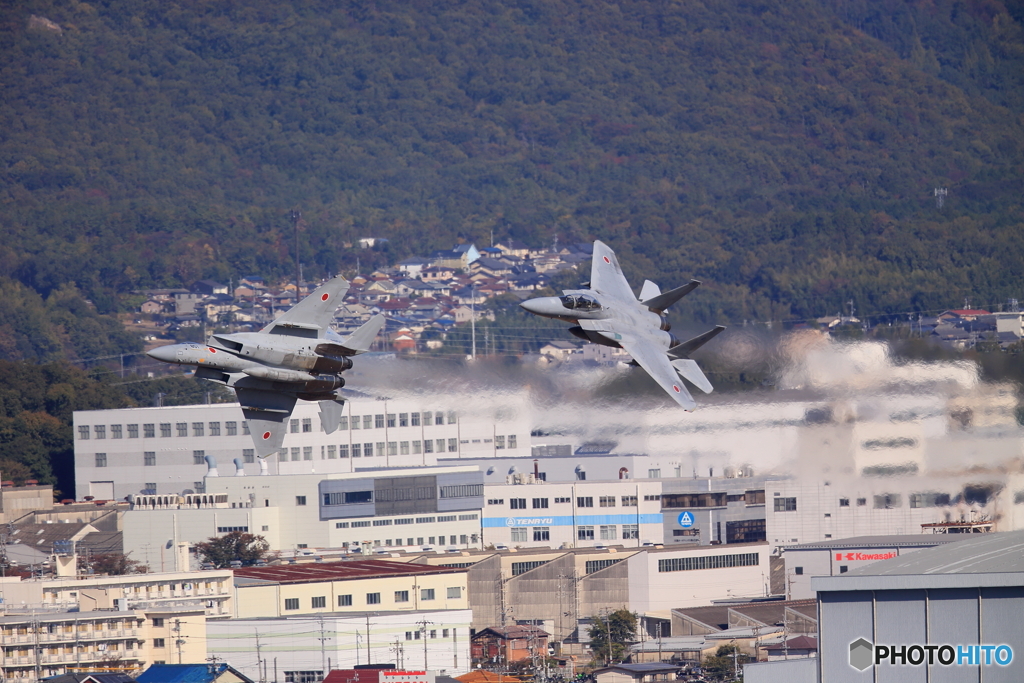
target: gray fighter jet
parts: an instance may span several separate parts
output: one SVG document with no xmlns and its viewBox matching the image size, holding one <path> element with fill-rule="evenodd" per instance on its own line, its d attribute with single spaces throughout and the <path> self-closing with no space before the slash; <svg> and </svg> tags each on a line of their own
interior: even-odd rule
<svg viewBox="0 0 1024 683">
<path fill-rule="evenodd" d="M 258 332 L 211 335 L 206 345 L 190 343 L 161 346 L 150 351 L 147 355 L 164 362 L 196 366 L 195 376 L 234 388 L 259 456 L 264 457 L 281 449 L 286 430 L 285 425 L 298 399 L 319 402 L 321 421 L 325 431 L 329 434 L 338 428 L 344 402 L 337 392 L 346 383 L 341 373 L 352 366 L 351 356 L 367 352 L 385 321 L 383 316 L 375 316 L 347 337 L 342 337 L 329 328 L 329 324 L 349 287 L 349 282 L 339 276 L 329 281 Z"/>
<path fill-rule="evenodd" d="M 650 280 L 644 282 L 639 298 L 635 296 L 623 274 L 613 251 L 602 242 L 595 240 L 589 289 L 564 290 L 562 297 L 542 297 L 521 302 L 520 307 L 534 314 L 575 323 L 569 330 L 573 335 L 593 343 L 622 348 L 685 410 L 692 411 L 697 405 L 679 377 L 684 378 L 706 393 L 712 392 L 712 386 L 694 360 L 688 356 L 726 328 L 719 326 L 681 344 L 669 331 L 670 327 L 664 315 L 665 310 L 698 287 L 700 282 L 693 279 L 687 284 L 664 293 Z"/>
</svg>

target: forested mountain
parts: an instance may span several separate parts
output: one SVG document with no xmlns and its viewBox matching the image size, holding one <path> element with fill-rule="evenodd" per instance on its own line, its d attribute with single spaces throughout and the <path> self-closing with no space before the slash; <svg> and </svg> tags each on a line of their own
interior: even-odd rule
<svg viewBox="0 0 1024 683">
<path fill-rule="evenodd" d="M 594 2 L 586 0 L 469 0 L 461 3 L 228 0 L 27 0 L 0 8 L 0 274 L 33 289 L 45 303 L 56 292 L 81 292 L 101 315 L 116 310 L 120 296 L 134 288 L 290 272 L 294 256 L 288 210 L 303 210 L 302 260 L 308 275 L 328 274 L 470 240 L 513 237 L 532 243 L 601 239 L 613 244 L 633 281 L 644 275 L 670 284 L 694 276 L 708 283 L 687 308 L 704 321 L 777 320 L 833 313 L 852 298 L 860 311 L 879 313 L 942 308 L 964 299 L 987 305 L 1021 293 L 1024 184 L 1024 44 L 1021 6 L 989 0 L 795 0 L 773 3 L 745 0 Z M 369 234 L 391 239 L 386 253 L 354 250 L 347 244 Z M 0 350 L 8 358 L 28 358 L 17 328 Z M 932 191 L 948 186 L 946 204 L 939 210 Z"/>
</svg>

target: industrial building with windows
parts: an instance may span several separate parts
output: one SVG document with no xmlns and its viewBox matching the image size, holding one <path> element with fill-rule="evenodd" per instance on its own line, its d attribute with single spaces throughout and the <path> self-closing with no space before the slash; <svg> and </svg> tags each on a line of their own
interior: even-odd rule
<svg viewBox="0 0 1024 683">
<path fill-rule="evenodd" d="M 483 542 L 480 515 L 484 500 L 480 471 L 475 467 L 439 467 L 384 470 L 354 473 L 213 477 L 204 477 L 206 493 L 183 496 L 131 496 L 132 506 L 123 516 L 124 547 L 133 552 L 133 558 L 155 567 L 166 561 L 163 549 L 168 543 L 194 545 L 226 532 L 242 531 L 263 536 L 274 551 L 312 555 L 316 549 L 333 548 L 367 552 L 390 548 L 420 549 L 424 546 L 479 548 Z"/>
<path fill-rule="evenodd" d="M 426 400 L 353 398 L 345 402 L 341 428 L 330 435 L 323 432 L 316 404 L 299 401 L 291 418 L 283 449 L 263 462 L 269 474 L 347 473 L 367 468 L 431 466 L 442 456 L 450 459 L 528 455 L 530 429 L 521 412 L 501 407 L 492 399 L 459 402 L 460 410 Z M 227 469 L 237 459 L 243 471 L 252 476 L 262 471 L 238 403 L 83 411 L 74 412 L 76 498 L 92 497 L 99 500 L 122 499 L 129 494 L 178 494 L 202 491 L 208 456 Z"/>
</svg>

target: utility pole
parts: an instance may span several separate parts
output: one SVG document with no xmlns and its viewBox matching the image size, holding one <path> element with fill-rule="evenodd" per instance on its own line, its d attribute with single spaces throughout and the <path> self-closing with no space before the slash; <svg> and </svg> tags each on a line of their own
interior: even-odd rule
<svg viewBox="0 0 1024 683">
<path fill-rule="evenodd" d="M 301 277 L 301 272 L 299 246 L 299 222 L 301 218 L 301 212 L 297 210 L 293 210 L 290 214 L 293 223 L 295 246 L 295 254 L 296 296 L 295 303 L 298 303 Z"/>
<path fill-rule="evenodd" d="M 404 649 L 400 642 L 397 636 L 392 650 L 395 654 L 396 659 L 398 663 L 399 670 L 404 670 Z"/>
<path fill-rule="evenodd" d="M 260 667 L 262 662 L 261 653 L 261 649 L 260 638 L 259 633 L 257 628 L 255 631 L 255 636 L 257 656 L 257 668 L 260 675 L 260 683 L 265 683 L 264 669 Z"/>
<path fill-rule="evenodd" d="M 471 287 L 471 324 L 472 346 L 472 351 L 471 356 L 474 361 L 476 358 L 476 334 L 475 321 L 476 317 L 475 312 L 475 282 Z"/>
<path fill-rule="evenodd" d="M 429 624 L 433 624 L 433 622 L 424 619 L 416 623 L 420 625 L 421 635 L 423 641 L 424 657 L 424 671 L 428 670 L 428 659 L 427 636 L 427 631 L 426 626 Z"/>
<path fill-rule="evenodd" d="M 326 639 L 324 628 L 324 620 L 322 615 L 318 615 L 318 619 L 320 628 L 319 629 L 320 635 L 318 639 L 320 641 L 321 655 L 321 671 L 326 673 L 325 645 Z M 325 673 L 320 675 L 326 675 Z"/>
<path fill-rule="evenodd" d="M 372 663 L 371 659 L 370 640 L 370 616 L 367 612 L 366 619 L 366 633 L 367 661 L 367 665 Z"/>
<path fill-rule="evenodd" d="M 183 638 L 181 636 L 181 619 L 175 619 L 175 625 L 173 629 L 175 633 L 175 642 L 178 658 L 178 664 L 182 664 L 182 646 L 184 642 Z"/>
</svg>

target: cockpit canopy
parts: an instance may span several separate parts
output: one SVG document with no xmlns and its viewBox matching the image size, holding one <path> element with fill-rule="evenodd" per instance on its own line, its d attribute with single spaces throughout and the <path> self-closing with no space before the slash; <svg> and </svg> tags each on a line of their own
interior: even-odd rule
<svg viewBox="0 0 1024 683">
<path fill-rule="evenodd" d="M 601 308 L 600 302 L 588 295 L 566 295 L 559 298 L 565 308 L 573 310 L 592 310 Z"/>
</svg>

